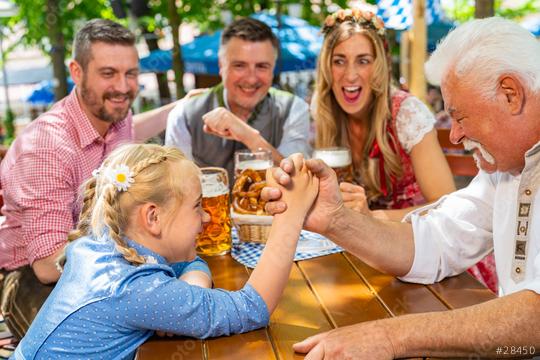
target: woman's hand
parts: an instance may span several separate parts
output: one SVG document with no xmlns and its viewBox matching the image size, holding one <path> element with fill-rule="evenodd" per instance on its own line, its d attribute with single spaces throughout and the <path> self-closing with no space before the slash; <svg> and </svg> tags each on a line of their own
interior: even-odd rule
<svg viewBox="0 0 540 360">
<path fill-rule="evenodd" d="M 347 182 L 343 182 L 339 184 L 339 185 L 344 204 L 344 206 L 351 209 L 366 215 L 371 215 L 371 213 L 368 206 L 367 199 L 364 188 L 362 186 L 356 185 Z"/>
</svg>

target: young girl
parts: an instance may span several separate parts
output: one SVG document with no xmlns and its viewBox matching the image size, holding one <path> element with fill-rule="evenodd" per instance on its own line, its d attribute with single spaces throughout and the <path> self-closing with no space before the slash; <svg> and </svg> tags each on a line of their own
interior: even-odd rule
<svg viewBox="0 0 540 360">
<path fill-rule="evenodd" d="M 292 186 L 282 190 L 288 206 L 286 213 L 275 216 L 267 244 L 258 265 L 242 290 L 233 292 L 208 288 L 211 284 L 208 266 L 195 253 L 195 238 L 209 217 L 201 208 L 201 190 L 198 168 L 176 148 L 148 145 L 125 145 L 111 153 L 94 176 L 85 183 L 84 202 L 78 227 L 70 236 L 70 240 L 77 239 L 66 248 L 67 261 L 61 278 L 12 356 L 16 359 L 58 359 L 81 358 L 131 359 L 140 345 L 157 331 L 202 338 L 245 332 L 266 326 L 287 281 L 300 230 L 305 216 L 317 194 L 319 181 L 304 167 L 302 155 L 295 156 L 295 172 Z"/>
</svg>

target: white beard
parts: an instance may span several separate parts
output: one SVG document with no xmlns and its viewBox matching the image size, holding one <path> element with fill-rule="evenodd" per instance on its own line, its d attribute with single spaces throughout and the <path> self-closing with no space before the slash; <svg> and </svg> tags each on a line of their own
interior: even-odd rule
<svg viewBox="0 0 540 360">
<path fill-rule="evenodd" d="M 463 143 L 465 150 L 471 151 L 475 149 L 479 150 L 481 155 L 484 159 L 487 162 L 492 165 L 495 165 L 495 160 L 493 156 L 487 151 L 485 150 L 481 144 L 475 141 L 467 139 L 463 139 Z M 473 153 L 473 158 L 475 159 L 476 165 L 480 168 L 479 163 L 480 165 L 480 160 L 479 156 L 475 153 Z"/>
</svg>

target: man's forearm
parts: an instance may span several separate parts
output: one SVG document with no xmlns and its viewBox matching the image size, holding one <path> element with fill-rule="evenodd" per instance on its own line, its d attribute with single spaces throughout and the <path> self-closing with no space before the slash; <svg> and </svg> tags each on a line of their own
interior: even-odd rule
<svg viewBox="0 0 540 360">
<path fill-rule="evenodd" d="M 274 164 L 277 166 L 283 158 L 282 154 L 259 134 L 249 137 L 244 141 L 244 145 L 251 151 L 255 151 L 261 148 L 266 149 L 271 151 Z"/>
<path fill-rule="evenodd" d="M 323 234 L 369 265 L 381 271 L 397 276 L 402 276 L 408 273 L 413 264 L 414 256 L 414 244 L 412 228 L 411 224 L 379 220 L 372 217 L 344 207 L 338 213 L 334 214 L 332 222 L 327 233 Z"/>
<path fill-rule="evenodd" d="M 540 354 L 540 332 L 537 327 L 540 322 L 540 295 L 529 290 L 525 290 L 514 294 L 489 301 L 485 303 L 457 310 L 404 316 L 386 320 L 386 330 L 393 343 L 396 357 L 431 356 L 441 357 L 475 355 L 492 358 L 497 357 L 509 357 L 530 358 L 531 349 Z"/>
<path fill-rule="evenodd" d="M 31 265 L 34 272 L 39 281 L 44 284 L 49 284 L 56 283 L 61 275 L 59 270 L 57 266 L 57 261 L 64 252 L 64 245 L 62 247 L 56 250 L 54 254 L 44 258 L 36 260 Z"/>
<path fill-rule="evenodd" d="M 172 102 L 172 103 L 162 106 L 156 109 L 150 110 L 133 116 L 133 121 L 135 133 L 135 142 L 142 142 L 162 132 L 166 128 L 168 115 L 171 110 L 176 106 L 177 102 Z"/>
</svg>

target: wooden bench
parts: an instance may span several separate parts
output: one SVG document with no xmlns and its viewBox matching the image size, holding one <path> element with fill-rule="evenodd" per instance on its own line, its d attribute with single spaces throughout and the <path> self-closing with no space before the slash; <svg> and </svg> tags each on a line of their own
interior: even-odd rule
<svg viewBox="0 0 540 360">
<path fill-rule="evenodd" d="M 461 176 L 474 177 L 478 172 L 478 168 L 472 155 L 466 154 L 462 144 L 454 144 L 449 140 L 450 133 L 450 129 L 437 129 L 437 134 L 440 145 L 444 152 L 453 175 L 456 176 Z"/>
</svg>

